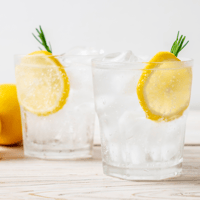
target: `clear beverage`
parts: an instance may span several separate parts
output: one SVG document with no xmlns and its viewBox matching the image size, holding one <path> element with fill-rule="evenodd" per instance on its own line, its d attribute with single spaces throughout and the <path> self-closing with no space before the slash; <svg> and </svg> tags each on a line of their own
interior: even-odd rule
<svg viewBox="0 0 200 200">
<path fill-rule="evenodd" d="M 21 113 L 23 132 L 24 153 L 27 156 L 35 157 L 45 159 L 65 159 L 86 158 L 92 156 L 95 112 L 94 108 L 93 85 L 92 81 L 91 64 L 91 59 L 97 57 L 94 55 L 90 56 L 84 55 L 68 55 L 66 54 L 61 56 L 48 56 L 52 59 L 57 59 L 63 66 L 63 73 L 67 75 L 70 87 L 68 96 L 62 108 L 55 112 L 49 113 L 45 116 L 33 112 L 28 109 L 20 102 L 20 98 L 29 99 L 29 104 L 34 103 L 35 97 L 36 90 L 40 90 L 45 85 L 49 85 L 49 95 L 59 87 L 54 82 L 56 72 L 54 72 L 57 66 L 49 65 L 51 66 L 39 66 L 38 64 L 30 63 L 22 64 L 22 60 L 24 56 L 15 56 L 16 70 L 16 78 L 18 97 L 21 107 Z M 44 108 L 50 102 L 48 95 L 42 95 L 47 91 L 43 90 L 38 98 L 39 103 L 43 102 Z"/>
<path fill-rule="evenodd" d="M 168 121 L 162 119 L 155 121 L 147 118 L 146 114 L 139 101 L 137 90 L 138 84 L 143 73 L 159 73 L 160 77 L 158 79 L 165 81 L 165 77 L 166 73 L 171 73 L 177 75 L 177 77 L 168 76 L 169 82 L 177 80 L 176 89 L 170 91 L 170 98 L 163 100 L 163 104 L 160 105 L 159 109 L 166 109 L 166 103 L 173 108 L 173 103 L 178 96 L 182 97 L 179 99 L 187 99 L 189 105 L 191 85 L 192 61 L 178 62 L 167 63 L 168 67 L 159 71 L 148 70 L 144 70 L 145 66 L 150 63 L 140 62 L 106 61 L 102 59 L 95 59 L 93 62 L 93 76 L 95 103 L 97 114 L 99 119 L 101 136 L 102 154 L 103 170 L 106 175 L 117 177 L 130 180 L 158 180 L 176 176 L 181 174 L 182 169 L 183 153 L 185 130 L 186 120 L 189 108 L 185 108 L 183 113 L 179 116 L 175 116 Z M 178 85 L 183 81 L 178 75 L 182 73 L 190 74 L 190 80 L 187 85 Z M 159 100 L 155 93 L 150 102 L 155 102 Z M 160 84 L 156 81 L 153 87 L 159 87 Z M 157 63 L 157 65 L 165 65 L 165 63 Z"/>
</svg>

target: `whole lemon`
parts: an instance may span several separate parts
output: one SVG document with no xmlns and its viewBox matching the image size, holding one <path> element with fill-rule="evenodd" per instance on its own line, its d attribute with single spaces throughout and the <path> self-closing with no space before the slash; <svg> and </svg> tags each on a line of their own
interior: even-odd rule
<svg viewBox="0 0 200 200">
<path fill-rule="evenodd" d="M 17 143 L 22 140 L 22 129 L 21 125 L 20 108 L 17 96 L 16 86 L 13 84 L 0 84 L 0 144 L 3 145 L 9 145 Z"/>
</svg>

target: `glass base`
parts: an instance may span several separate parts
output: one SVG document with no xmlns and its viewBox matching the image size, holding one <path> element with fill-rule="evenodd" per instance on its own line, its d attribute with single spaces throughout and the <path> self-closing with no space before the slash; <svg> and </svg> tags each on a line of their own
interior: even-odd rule
<svg viewBox="0 0 200 200">
<path fill-rule="evenodd" d="M 130 180 L 161 180 L 174 177 L 180 176 L 182 171 L 182 162 L 176 165 L 164 168 L 123 168 L 109 165 L 103 162 L 103 170 L 106 175 L 123 179 Z"/>
<path fill-rule="evenodd" d="M 87 158 L 91 158 L 92 156 L 92 149 L 90 148 L 86 148 L 84 149 L 65 150 L 58 150 L 60 151 L 52 150 L 54 151 L 47 150 L 39 151 L 35 149 L 34 150 L 26 149 L 24 151 L 24 155 L 29 157 L 40 158 L 38 159 L 56 160 L 71 160 Z"/>
</svg>

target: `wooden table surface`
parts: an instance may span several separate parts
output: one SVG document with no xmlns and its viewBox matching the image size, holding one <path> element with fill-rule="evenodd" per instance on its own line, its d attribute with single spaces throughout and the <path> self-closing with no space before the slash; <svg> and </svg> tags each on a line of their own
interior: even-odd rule
<svg viewBox="0 0 200 200">
<path fill-rule="evenodd" d="M 84 160 L 74 161 L 50 161 L 23 157 L 23 146 L 9 147 L 0 147 L 0 154 L 1 158 L 0 163 L 0 199 L 31 200 L 39 200 L 43 199 L 56 200 L 83 200 L 98 199 L 111 200 L 113 199 L 126 200 L 130 199 L 139 200 L 171 199 L 196 200 L 200 199 L 200 111 L 194 111 L 189 113 L 186 135 L 186 142 L 184 150 L 183 174 L 179 177 L 163 181 L 128 181 L 110 177 L 104 175 L 102 171 L 101 158 L 98 130 L 96 130 L 94 152 L 93 158 Z"/>
</svg>

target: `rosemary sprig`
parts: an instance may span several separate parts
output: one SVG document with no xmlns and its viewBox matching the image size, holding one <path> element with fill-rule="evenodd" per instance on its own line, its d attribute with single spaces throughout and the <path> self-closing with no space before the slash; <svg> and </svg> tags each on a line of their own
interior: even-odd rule
<svg viewBox="0 0 200 200">
<path fill-rule="evenodd" d="M 189 41 L 187 41 L 183 46 L 183 44 L 185 40 L 186 36 L 181 35 L 179 39 L 179 30 L 178 32 L 177 37 L 173 44 L 171 48 L 171 51 L 170 52 L 172 53 L 177 57 L 180 51 L 187 45 Z"/>
<path fill-rule="evenodd" d="M 44 46 L 44 47 L 48 52 L 52 53 L 52 48 L 50 42 L 49 43 L 49 47 L 47 44 L 45 36 L 43 31 L 40 25 L 39 27 L 39 31 L 36 27 L 36 31 L 37 31 L 39 35 L 38 34 L 38 38 L 32 33 L 35 38 L 40 44 Z M 42 50 L 40 47 L 38 48 Z"/>
</svg>

